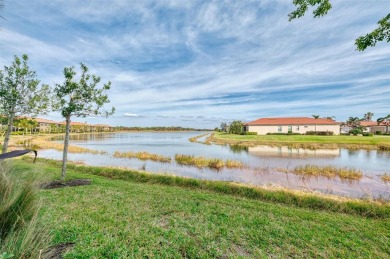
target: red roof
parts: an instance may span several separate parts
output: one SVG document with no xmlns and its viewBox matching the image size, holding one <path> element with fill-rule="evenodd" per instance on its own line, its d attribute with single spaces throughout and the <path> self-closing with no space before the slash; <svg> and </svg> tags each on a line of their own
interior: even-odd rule
<svg viewBox="0 0 390 259">
<path fill-rule="evenodd" d="M 318 119 L 306 117 L 289 117 L 285 118 L 261 118 L 251 122 L 246 123 L 245 125 L 339 125 L 342 124 L 331 119 L 321 118 Z"/>
<path fill-rule="evenodd" d="M 378 126 L 378 123 L 374 121 L 362 121 L 361 120 L 360 125 L 365 127 L 374 126 Z M 379 122 L 379 126 L 385 126 L 386 124 L 385 122 L 381 122 L 380 124 Z"/>
</svg>

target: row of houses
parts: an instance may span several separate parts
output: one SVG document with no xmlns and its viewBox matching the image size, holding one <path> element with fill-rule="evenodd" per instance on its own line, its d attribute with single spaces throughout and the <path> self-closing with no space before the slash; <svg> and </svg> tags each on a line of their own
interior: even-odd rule
<svg viewBox="0 0 390 259">
<path fill-rule="evenodd" d="M 14 130 L 20 130 L 20 129 L 32 132 L 50 133 L 65 132 L 66 121 L 58 122 L 42 118 L 24 118 L 35 122 L 35 125 L 29 125 L 29 129 L 25 129 L 21 126 L 14 125 Z M 70 127 L 70 131 L 79 133 L 80 132 L 107 132 L 112 131 L 116 128 L 106 124 L 91 124 L 80 122 L 71 122 Z M 2 125 L 2 128 L 6 128 L 6 125 Z"/>
<path fill-rule="evenodd" d="M 70 125 L 71 132 L 102 132 L 113 131 L 114 127 L 111 126 L 106 124 L 91 124 L 80 122 L 71 122 Z M 58 122 L 51 120 L 40 118 L 33 118 L 31 119 L 35 121 L 39 124 L 38 125 L 39 132 L 47 132 L 45 133 L 55 132 L 64 128 L 66 124 L 65 120 L 62 122 Z"/>
<path fill-rule="evenodd" d="M 261 118 L 254 121 L 250 122 L 244 124 L 244 131 L 249 132 L 255 132 L 259 135 L 265 135 L 269 133 L 294 133 L 305 134 L 309 132 L 332 132 L 333 135 L 339 135 L 342 133 L 348 133 L 350 129 L 348 126 L 329 118 L 318 118 L 318 119 L 306 117 L 288 117 L 286 118 Z M 384 122 L 379 124 L 375 122 L 362 121 L 360 125 L 364 127 L 364 132 L 375 133 L 379 131 L 382 132 L 386 132 L 387 126 Z"/>
</svg>

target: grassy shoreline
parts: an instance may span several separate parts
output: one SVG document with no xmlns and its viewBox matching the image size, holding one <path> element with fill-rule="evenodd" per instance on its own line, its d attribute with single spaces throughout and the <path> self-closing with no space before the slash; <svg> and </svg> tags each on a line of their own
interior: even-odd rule
<svg viewBox="0 0 390 259">
<path fill-rule="evenodd" d="M 69 242 L 74 243 L 74 247 L 65 254 L 64 258 L 188 257 L 366 257 L 386 257 L 389 253 L 389 206 L 377 202 L 328 199 L 311 196 L 288 196 L 288 205 L 282 201 L 287 197 L 284 191 L 271 191 L 255 192 L 252 188 L 220 182 L 214 182 L 161 175 L 141 173 L 134 171 L 71 165 L 68 172 L 68 179 L 87 178 L 92 179 L 92 185 L 38 191 L 42 201 L 41 218 L 51 230 L 54 236 L 53 245 Z M 30 159 L 13 160 L 18 177 L 25 180 L 48 181 L 58 178 L 60 173 L 60 163 L 52 160 L 40 159 L 33 165 Z M 339 213 L 341 206 L 334 210 L 331 204 L 349 204 L 350 210 Z"/>
<path fill-rule="evenodd" d="M 355 136 L 324 136 L 302 135 L 239 135 L 216 132 L 212 137 L 211 141 L 216 144 L 232 144 L 246 146 L 266 145 L 275 146 L 288 146 L 294 148 L 299 148 L 318 149 L 322 148 L 327 149 L 345 148 L 352 149 L 373 149 L 390 150 L 390 136 L 375 136 L 371 137 Z"/>
</svg>

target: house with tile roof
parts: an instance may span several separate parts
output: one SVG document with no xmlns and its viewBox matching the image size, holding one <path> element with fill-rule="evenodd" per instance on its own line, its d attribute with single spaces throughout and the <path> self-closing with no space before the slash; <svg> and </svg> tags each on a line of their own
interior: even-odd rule
<svg viewBox="0 0 390 259">
<path fill-rule="evenodd" d="M 372 121 L 362 121 L 361 120 L 360 125 L 364 127 L 363 133 L 364 132 L 375 133 L 379 131 L 383 133 L 386 132 L 386 123 L 384 122 L 379 123 Z"/>
<path fill-rule="evenodd" d="M 244 124 L 244 130 L 248 132 L 255 132 L 259 135 L 265 135 L 268 133 L 286 133 L 290 132 L 295 133 L 305 134 L 308 132 L 333 132 L 334 135 L 340 135 L 340 127 L 341 123 L 327 118 L 318 118 L 318 119 L 306 117 L 285 117 L 283 118 L 261 118 L 254 121 L 250 122 Z"/>
</svg>

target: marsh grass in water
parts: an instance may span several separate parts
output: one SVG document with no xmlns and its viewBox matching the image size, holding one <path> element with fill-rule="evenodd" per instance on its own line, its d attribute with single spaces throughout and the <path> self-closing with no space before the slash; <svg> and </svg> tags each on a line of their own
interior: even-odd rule
<svg viewBox="0 0 390 259">
<path fill-rule="evenodd" d="M 245 166 L 239 161 L 231 160 L 226 160 L 226 163 L 224 160 L 215 158 L 207 158 L 200 156 L 189 155 L 181 154 L 176 154 L 175 156 L 175 160 L 177 164 L 191 166 L 195 166 L 199 168 L 204 168 L 206 167 L 219 170 L 225 167 L 228 168 L 241 168 Z"/>
<path fill-rule="evenodd" d="M 363 176 L 362 171 L 352 168 L 345 167 L 327 166 L 321 166 L 309 164 L 301 166 L 299 166 L 295 167 L 292 172 L 295 174 L 303 176 L 320 176 L 329 178 L 333 178 L 338 177 L 343 180 L 360 180 Z"/>
<path fill-rule="evenodd" d="M 387 183 L 390 182 L 390 174 L 385 173 L 385 174 L 380 176 L 380 178 L 383 182 Z"/>
<path fill-rule="evenodd" d="M 130 152 L 132 151 L 126 152 L 121 152 L 117 151 L 114 153 L 114 157 L 123 158 L 136 158 L 140 160 L 148 160 L 165 163 L 169 163 L 171 162 L 171 158 L 166 156 L 158 155 L 160 154 L 155 154 L 143 151 L 144 152 Z"/>
</svg>

